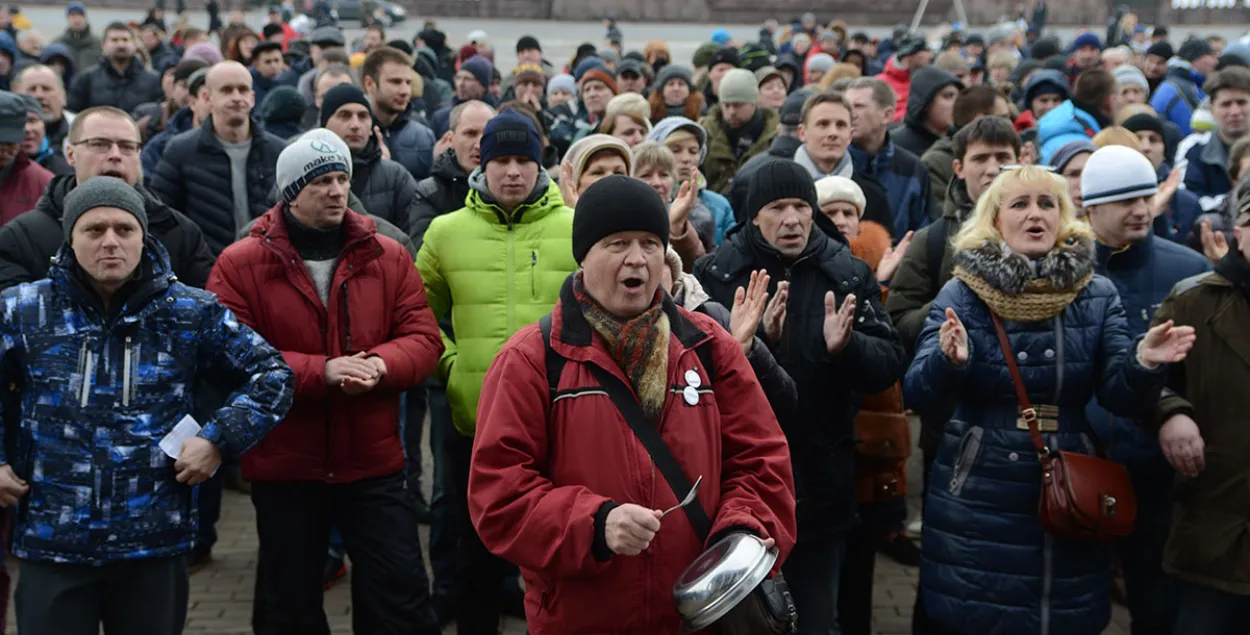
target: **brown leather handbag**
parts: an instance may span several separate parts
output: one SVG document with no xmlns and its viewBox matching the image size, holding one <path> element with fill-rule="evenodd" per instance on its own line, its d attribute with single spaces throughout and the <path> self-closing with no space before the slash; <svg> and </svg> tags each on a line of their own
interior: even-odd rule
<svg viewBox="0 0 1250 635">
<path fill-rule="evenodd" d="M 907 492 L 906 461 L 911 452 L 911 440 L 908 420 L 905 414 L 862 409 L 855 417 L 856 460 L 855 487 L 858 501 L 862 503 L 890 500 L 904 496 Z M 896 385 L 891 391 L 899 390 Z"/>
<path fill-rule="evenodd" d="M 1027 424 L 1033 444 L 1042 467 L 1042 484 L 1039 502 L 1039 518 L 1045 531 L 1060 538 L 1085 542 L 1102 542 L 1131 534 L 1137 511 L 1136 499 L 1127 470 L 1122 464 L 1106 459 L 1106 454 L 1096 434 L 1092 435 L 1099 456 L 1095 456 L 1049 449 L 1039 430 L 1037 413 L 1030 401 L 1000 317 L 991 313 L 998 338 L 1016 390 L 1021 416 Z"/>
</svg>

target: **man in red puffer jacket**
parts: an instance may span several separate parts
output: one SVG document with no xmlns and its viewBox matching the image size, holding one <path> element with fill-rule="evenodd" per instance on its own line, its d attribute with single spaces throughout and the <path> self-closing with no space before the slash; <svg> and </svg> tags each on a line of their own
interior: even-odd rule
<svg viewBox="0 0 1250 635">
<path fill-rule="evenodd" d="M 923 37 L 913 35 L 908 37 L 900 44 L 896 54 L 887 61 L 884 71 L 876 76 L 888 84 L 894 89 L 897 99 L 894 122 L 902 122 L 907 112 L 907 104 L 910 87 L 911 73 L 917 69 L 931 65 L 934 56 L 927 48 Z"/>
<path fill-rule="evenodd" d="M 322 604 L 322 571 L 331 523 L 341 531 L 353 564 L 354 631 L 380 635 L 439 634 L 429 594 L 413 498 L 404 478 L 405 457 L 399 435 L 400 395 L 433 374 L 443 348 L 437 324 L 426 302 L 424 286 L 410 254 L 396 242 L 377 233 L 373 220 L 346 209 L 353 160 L 346 144 L 331 132 L 318 128 L 285 147 L 277 162 L 276 181 L 283 200 L 257 220 L 248 237 L 228 247 L 217 261 L 207 286 L 223 303 L 281 352 L 296 375 L 294 404 L 287 416 L 257 447 L 243 457 L 243 477 L 251 481 L 260 547 L 256 604 L 265 603 L 255 625 L 257 634 L 329 633 Z"/>
<path fill-rule="evenodd" d="M 5 91 L 0 91 L 0 225 L 5 224 L 19 215 L 34 208 L 54 174 L 30 159 L 22 150 L 21 146 L 25 136 L 25 124 L 27 117 L 27 107 L 21 96 Z"/>
</svg>

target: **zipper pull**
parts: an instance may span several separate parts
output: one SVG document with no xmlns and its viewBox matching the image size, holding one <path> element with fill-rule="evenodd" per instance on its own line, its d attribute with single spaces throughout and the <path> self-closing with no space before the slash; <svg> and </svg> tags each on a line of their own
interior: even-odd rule
<svg viewBox="0 0 1250 635">
<path fill-rule="evenodd" d="M 531 251 L 531 267 L 535 267 L 537 263 L 537 258 L 536 251 Z"/>
</svg>

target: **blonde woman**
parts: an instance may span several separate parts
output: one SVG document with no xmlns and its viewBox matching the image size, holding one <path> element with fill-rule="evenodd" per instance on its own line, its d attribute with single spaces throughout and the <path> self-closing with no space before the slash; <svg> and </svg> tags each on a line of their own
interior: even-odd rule
<svg viewBox="0 0 1250 635">
<path fill-rule="evenodd" d="M 933 465 L 925 504 L 920 587 L 924 618 L 935 628 L 925 633 L 1062 633 L 1066 635 L 1098 635 L 1110 621 L 1110 551 L 1106 545 L 1073 542 L 1044 533 L 1036 514 L 1042 471 L 1028 432 L 1020 426 L 1017 395 L 990 314 L 1000 315 L 1031 402 L 1040 412 L 1049 448 L 1091 454 L 1094 448 L 1084 411 L 1092 396 L 1117 416 L 1134 417 L 1148 413 L 1157 401 L 1167 364 L 1182 360 L 1194 342 L 1194 328 L 1160 324 L 1135 343 L 1128 334 L 1125 314 L 1113 283 L 1095 273 L 1094 238 L 1087 224 L 1078 220 L 1063 179 L 1041 168 L 1027 167 L 998 176 L 954 241 L 956 271 L 934 301 L 917 344 L 917 354 L 903 382 L 907 405 L 919 411 L 932 410 L 951 400 L 957 404 Z"/>
<path fill-rule="evenodd" d="M 652 130 L 652 125 L 650 121 L 651 106 L 645 97 L 636 93 L 625 93 L 612 98 L 608 103 L 604 118 L 600 126 L 600 133 L 612 136 L 622 141 L 631 148 L 641 143 Z"/>
</svg>

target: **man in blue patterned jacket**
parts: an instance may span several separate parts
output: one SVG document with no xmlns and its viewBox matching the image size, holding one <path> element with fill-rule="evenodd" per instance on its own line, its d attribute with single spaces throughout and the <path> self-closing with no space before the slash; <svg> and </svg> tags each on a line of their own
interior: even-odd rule
<svg viewBox="0 0 1250 635">
<path fill-rule="evenodd" d="M 46 279 L 6 289 L 0 296 L 0 382 L 18 374 L 23 378 L 22 415 L 16 430 L 5 430 L 6 445 L 0 453 L 0 505 L 14 509 L 12 554 L 23 561 L 15 599 L 19 630 L 32 633 L 95 634 L 101 622 L 106 632 L 178 635 L 185 621 L 188 596 L 187 553 L 193 548 L 196 531 L 196 486 L 212 476 L 224 455 L 239 455 L 259 441 L 285 414 L 292 403 L 294 375 L 279 353 L 206 292 L 183 285 L 172 273 L 166 250 L 148 235 L 144 201 L 133 187 L 116 178 L 101 176 L 85 181 L 65 197 L 63 223 L 66 239 Z M 229 397 L 197 433 L 166 449 L 178 459 L 167 457 L 160 443 L 194 407 L 194 387 L 201 376 L 216 382 Z"/>
</svg>

